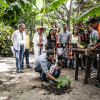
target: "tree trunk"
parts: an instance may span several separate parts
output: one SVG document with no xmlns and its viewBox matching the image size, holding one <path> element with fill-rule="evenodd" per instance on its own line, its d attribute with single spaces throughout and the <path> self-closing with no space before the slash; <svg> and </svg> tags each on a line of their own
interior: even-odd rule
<svg viewBox="0 0 100 100">
<path fill-rule="evenodd" d="M 67 29 L 70 33 L 70 14 L 68 14 L 67 17 L 67 22 L 66 20 L 67 28 Z"/>
<path fill-rule="evenodd" d="M 44 14 L 42 14 L 41 19 L 41 25 L 43 28 L 43 26 Z"/>
</svg>

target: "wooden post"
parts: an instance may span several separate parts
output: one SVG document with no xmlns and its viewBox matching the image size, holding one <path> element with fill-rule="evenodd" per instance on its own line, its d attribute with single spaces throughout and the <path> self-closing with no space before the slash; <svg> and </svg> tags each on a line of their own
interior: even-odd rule
<svg viewBox="0 0 100 100">
<path fill-rule="evenodd" d="M 97 74 L 97 80 L 99 80 L 100 70 L 100 53 L 99 56 L 99 64 Z"/>
<path fill-rule="evenodd" d="M 78 80 L 78 71 L 79 59 L 79 54 L 76 54 L 76 62 L 75 75 L 75 80 Z"/>
<path fill-rule="evenodd" d="M 88 79 L 90 67 L 89 68 L 90 61 L 90 57 L 88 56 L 86 56 L 86 66 L 85 75 L 84 84 L 87 84 L 88 83 Z"/>
<path fill-rule="evenodd" d="M 88 67 L 88 74 L 89 72 L 88 77 L 90 77 L 91 71 L 91 69 L 92 57 L 89 57 L 88 62 L 89 62 L 88 65 L 89 69 Z"/>
</svg>

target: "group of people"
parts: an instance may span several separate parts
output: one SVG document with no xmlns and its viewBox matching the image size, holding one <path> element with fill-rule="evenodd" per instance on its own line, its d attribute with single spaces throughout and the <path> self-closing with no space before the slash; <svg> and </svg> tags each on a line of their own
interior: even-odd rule
<svg viewBox="0 0 100 100">
<path fill-rule="evenodd" d="M 100 25 L 97 21 L 96 19 L 91 19 L 87 28 L 85 29 L 84 30 L 83 34 L 80 34 L 78 28 L 79 27 L 74 27 L 73 33 L 72 34 L 68 31 L 66 29 L 66 24 L 63 24 L 63 31 L 62 31 L 57 34 L 57 29 L 50 29 L 49 34 L 47 37 L 44 33 L 46 29 L 41 26 L 37 26 L 39 27 L 35 29 L 36 33 L 35 33 L 33 38 L 34 48 L 35 61 L 33 67 L 33 69 L 37 72 L 39 72 L 40 76 L 40 80 L 45 81 L 46 79 L 44 78 L 48 77 L 50 83 L 54 83 L 55 79 L 55 78 L 59 77 L 60 73 L 61 73 L 61 69 L 64 65 L 64 67 L 73 68 L 74 70 L 74 63 L 75 55 L 72 48 L 76 47 L 74 46 L 81 43 L 79 42 L 83 42 L 87 44 L 91 44 L 93 42 L 88 38 L 93 37 L 95 37 L 95 42 L 94 40 L 95 44 L 100 37 L 100 28 L 99 30 Z M 23 62 L 24 54 L 29 54 L 30 49 L 29 40 L 27 36 L 27 44 L 25 44 L 26 42 L 26 37 L 25 26 L 24 24 L 20 24 L 18 27 L 18 30 L 13 33 L 12 38 L 13 46 L 14 46 L 16 62 L 17 72 L 18 73 L 22 72 L 23 66 L 24 65 Z M 82 68 L 81 63 L 81 59 L 83 59 L 84 65 L 85 67 L 85 55 L 81 55 L 80 53 L 79 57 L 80 61 L 79 66 L 80 67 Z M 96 55 L 93 57 L 94 61 L 93 66 L 95 71 L 97 68 L 97 57 Z M 100 46 L 100 43 L 95 46 L 90 48 L 90 52 L 99 46 Z M 29 65 L 29 55 L 28 55 L 27 66 L 28 68 L 32 68 Z M 56 61 L 56 56 L 57 54 L 58 62 L 56 62 Z M 28 50 L 25 49 L 28 44 Z M 69 61 L 69 66 L 67 63 L 68 59 Z M 47 53 L 46 51 L 47 48 Z"/>
<path fill-rule="evenodd" d="M 23 73 L 23 71 L 22 71 L 24 66 L 23 59 L 24 61 L 24 56 L 26 56 L 26 66 L 27 68 L 31 68 L 29 64 L 29 52 L 31 51 L 30 40 L 28 35 L 27 34 L 27 29 L 25 29 L 25 25 L 23 24 L 19 24 L 18 26 L 18 30 L 14 31 L 14 33 L 12 35 L 12 40 L 14 51 L 15 51 L 16 65 L 17 70 L 16 73 Z"/>
</svg>

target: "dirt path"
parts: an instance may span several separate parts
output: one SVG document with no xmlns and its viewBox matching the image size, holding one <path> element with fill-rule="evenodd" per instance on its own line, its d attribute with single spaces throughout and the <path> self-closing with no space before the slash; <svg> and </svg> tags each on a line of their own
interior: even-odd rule
<svg viewBox="0 0 100 100">
<path fill-rule="evenodd" d="M 40 81 L 39 80 L 39 74 L 33 71 L 35 70 L 31 69 L 24 69 L 24 73 L 18 74 L 15 73 L 16 68 L 15 67 L 15 59 L 13 58 L 8 57 L 0 60 L 0 100 L 100 100 L 100 88 L 95 87 L 94 84 L 97 83 L 96 80 L 95 75 L 96 77 L 96 73 L 90 73 L 92 74 L 90 79 L 89 80 L 89 84 L 85 85 L 84 84 L 84 79 L 85 71 L 83 70 L 79 70 L 79 80 L 77 81 L 74 80 L 75 70 L 69 69 L 62 69 L 61 76 L 59 76 L 63 78 L 67 75 L 71 76 L 69 77 L 72 81 L 73 82 L 71 86 L 72 87 L 72 91 L 70 92 L 66 92 L 65 94 L 61 95 L 48 94 L 48 93 L 49 92 L 44 89 L 39 88 L 37 87 L 41 87 L 41 84 L 45 85 L 49 85 L 49 83 L 44 83 Z M 32 54 L 30 57 L 30 65 L 32 68 L 34 60 L 34 56 Z M 36 86 L 37 88 L 33 88 L 31 87 Z"/>
</svg>

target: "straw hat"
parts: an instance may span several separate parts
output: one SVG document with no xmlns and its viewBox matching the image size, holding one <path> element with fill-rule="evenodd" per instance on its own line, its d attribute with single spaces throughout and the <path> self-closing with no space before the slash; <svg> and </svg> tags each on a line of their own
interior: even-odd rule
<svg viewBox="0 0 100 100">
<path fill-rule="evenodd" d="M 43 26 L 38 26 L 38 28 L 35 28 L 35 31 L 38 31 L 38 29 L 44 29 L 42 30 L 43 32 L 47 29 L 42 27 Z"/>
</svg>

